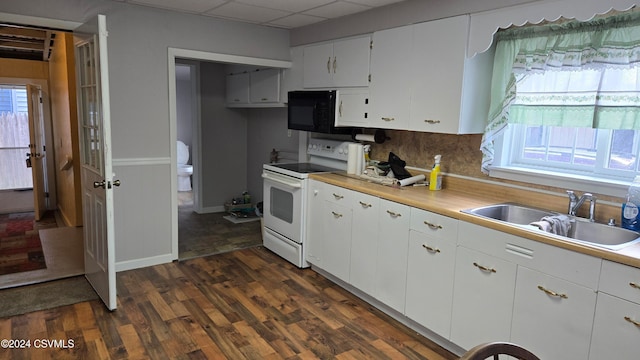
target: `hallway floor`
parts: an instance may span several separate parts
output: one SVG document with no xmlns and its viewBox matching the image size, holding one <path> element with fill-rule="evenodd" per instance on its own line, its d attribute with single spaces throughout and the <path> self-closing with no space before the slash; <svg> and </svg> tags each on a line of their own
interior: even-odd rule
<svg viewBox="0 0 640 360">
<path fill-rule="evenodd" d="M 199 214 L 193 211 L 193 202 L 189 200 L 190 192 L 179 192 L 179 201 L 178 214 L 179 256 L 180 260 L 222 253 L 255 246 L 262 245 L 261 225 L 259 221 L 239 224 L 235 224 L 223 218 L 227 212 Z"/>
</svg>

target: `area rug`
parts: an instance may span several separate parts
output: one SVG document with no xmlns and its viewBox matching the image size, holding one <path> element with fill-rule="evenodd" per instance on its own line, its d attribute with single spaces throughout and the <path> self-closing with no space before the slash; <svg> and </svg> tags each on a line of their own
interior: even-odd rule
<svg viewBox="0 0 640 360">
<path fill-rule="evenodd" d="M 0 275 L 43 269 L 47 267 L 38 232 L 40 228 L 56 227 L 55 217 L 51 216 L 46 216 L 40 221 L 36 225 L 33 212 L 0 215 Z"/>
<path fill-rule="evenodd" d="M 32 285 L 0 290 L 0 318 L 14 316 L 24 314 L 30 312 L 50 309 L 61 306 L 70 305 L 81 302 L 95 300 L 99 298 L 84 276 L 77 276 L 68 278 Z"/>
</svg>

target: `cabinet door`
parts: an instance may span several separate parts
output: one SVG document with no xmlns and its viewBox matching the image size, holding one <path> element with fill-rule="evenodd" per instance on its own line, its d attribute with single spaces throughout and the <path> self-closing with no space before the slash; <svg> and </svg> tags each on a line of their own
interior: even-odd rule
<svg viewBox="0 0 640 360">
<path fill-rule="evenodd" d="M 323 44 L 311 45 L 304 48 L 303 53 L 304 59 L 303 76 L 303 83 L 305 88 L 332 87 L 333 47 L 333 43 L 325 43 Z"/>
<path fill-rule="evenodd" d="M 407 271 L 406 316 L 445 338 L 449 338 L 450 332 L 452 301 L 453 297 L 454 269 L 456 243 L 455 239 L 440 238 L 412 230 L 410 232 Z"/>
<path fill-rule="evenodd" d="M 331 65 L 333 76 L 333 86 L 340 87 L 365 87 L 369 85 L 368 79 L 369 75 L 370 49 L 370 36 L 336 41 L 333 45 L 333 61 Z"/>
<path fill-rule="evenodd" d="M 405 205 L 381 199 L 380 204 L 380 214 L 378 247 L 375 278 L 376 284 L 375 297 L 383 303 L 404 314 L 406 283 L 406 270 L 410 217 L 410 208 Z"/>
<path fill-rule="evenodd" d="M 323 251 L 322 268 L 343 281 L 349 282 L 351 239 L 351 232 L 352 210 L 344 206 L 328 201 L 324 201 L 324 207 L 325 211 L 323 216 L 324 222 L 325 235 L 323 239 Z"/>
<path fill-rule="evenodd" d="M 638 341 L 640 334 L 640 305 L 600 292 L 597 296 L 597 304 L 593 328 L 593 334 L 591 338 L 591 346 L 589 354 L 589 360 L 615 359 L 624 360 L 638 359 Z"/>
<path fill-rule="evenodd" d="M 371 128 L 407 129 L 410 114 L 411 92 L 410 82 L 413 75 L 410 70 L 410 57 L 412 45 L 413 28 L 409 26 L 375 32 L 373 36 L 373 47 L 371 51 L 371 74 L 370 93 L 371 115 Z"/>
<path fill-rule="evenodd" d="M 511 341 L 523 346 L 542 359 L 587 359 L 589 355 L 589 346 L 596 302 L 596 292 L 591 289 L 520 266 L 517 275 L 511 336 Z"/>
<path fill-rule="evenodd" d="M 338 115 L 336 118 L 335 126 L 342 126 L 368 127 L 369 122 L 368 113 L 368 106 L 369 96 L 368 91 L 339 91 L 338 108 Z"/>
<path fill-rule="evenodd" d="M 374 276 L 376 268 L 376 260 L 378 245 L 380 200 L 377 197 L 361 193 L 357 193 L 354 197 L 352 227 L 350 277 L 350 281 L 352 285 L 370 295 L 374 295 L 375 287 L 375 281 Z"/>
<path fill-rule="evenodd" d="M 413 72 L 411 81 L 412 93 L 410 129 L 418 131 L 423 131 L 445 133 L 458 133 L 460 117 L 464 68 L 466 56 L 467 34 L 469 23 L 469 16 L 461 16 L 426 22 L 415 25 L 414 30 L 414 44 L 411 68 Z M 446 33 L 446 41 L 442 40 Z"/>
<path fill-rule="evenodd" d="M 307 205 L 308 215 L 305 224 L 305 232 L 306 236 L 303 249 L 307 261 L 312 264 L 322 268 L 322 245 L 324 237 L 324 222 L 323 218 L 324 212 L 324 204 L 323 183 L 316 180 L 310 179 L 307 191 Z"/>
<path fill-rule="evenodd" d="M 250 77 L 249 73 L 242 73 L 240 74 L 234 74 L 226 76 L 226 102 L 231 105 L 236 104 L 249 104 L 249 99 Z"/>
<path fill-rule="evenodd" d="M 251 103 L 276 103 L 280 101 L 280 69 L 263 69 L 265 70 L 255 71 L 250 73 L 250 99 Z"/>
<path fill-rule="evenodd" d="M 513 263 L 473 250 L 458 245 L 456 252 L 454 290 L 452 312 L 451 335 L 450 340 L 464 349 L 468 349 L 482 343 L 496 341 L 508 341 L 510 337 L 510 328 L 511 324 L 517 266 Z"/>
</svg>

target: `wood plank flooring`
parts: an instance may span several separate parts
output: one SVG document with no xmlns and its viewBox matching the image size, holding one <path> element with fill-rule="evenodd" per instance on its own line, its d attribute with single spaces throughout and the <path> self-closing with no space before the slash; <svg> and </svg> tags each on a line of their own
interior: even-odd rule
<svg viewBox="0 0 640 360">
<path fill-rule="evenodd" d="M 405 327 L 310 269 L 297 269 L 261 246 L 222 254 L 118 273 L 118 309 L 111 313 L 98 301 L 87 302 L 0 320 L 0 339 L 31 339 L 31 349 L 0 349 L 0 359 L 288 359 L 457 359 L 457 357 Z M 36 339 L 58 340 L 68 348 L 34 349 Z"/>
</svg>

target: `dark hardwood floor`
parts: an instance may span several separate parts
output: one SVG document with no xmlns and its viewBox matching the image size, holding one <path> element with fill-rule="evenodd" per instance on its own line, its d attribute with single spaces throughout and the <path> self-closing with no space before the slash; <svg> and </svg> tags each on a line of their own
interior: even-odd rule
<svg viewBox="0 0 640 360">
<path fill-rule="evenodd" d="M 32 341 L 29 349 L 0 349 L 1 359 L 231 359 L 428 359 L 432 360 L 453 359 L 457 357 L 405 327 L 310 269 L 299 270 L 262 247 L 248 249 L 118 273 L 118 310 L 109 313 L 100 301 L 87 302 L 0 320 L 0 339 L 22 339 Z M 57 340 L 68 348 L 47 349 L 35 348 L 36 339 Z"/>
</svg>

